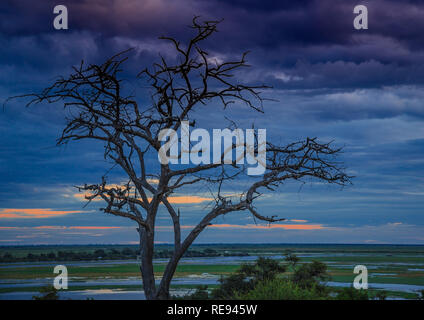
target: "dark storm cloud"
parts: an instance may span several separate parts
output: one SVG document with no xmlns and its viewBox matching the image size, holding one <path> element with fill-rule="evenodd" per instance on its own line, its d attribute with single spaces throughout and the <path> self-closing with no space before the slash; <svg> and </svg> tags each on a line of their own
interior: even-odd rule
<svg viewBox="0 0 424 320">
<path fill-rule="evenodd" d="M 424 83 L 422 68 L 424 61 L 423 44 L 424 18 L 424 3 L 411 1 L 398 2 L 385 0 L 363 1 L 369 8 L 369 30 L 359 31 L 353 28 L 353 8 L 358 1 L 307 0 L 299 1 L 193 1 L 149 0 L 145 1 L 127 0 L 88 1 L 82 0 L 60 2 L 68 6 L 70 31 L 55 31 L 52 26 L 54 1 L 30 1 L 20 0 L 1 2 L 0 26 L 2 37 L 1 59 L 18 65 L 34 63 L 45 70 L 66 62 L 67 55 L 74 64 L 77 57 L 94 59 L 115 53 L 124 43 L 141 48 L 148 42 L 158 44 L 157 36 L 168 34 L 186 40 L 190 30 L 186 27 L 195 14 L 205 19 L 224 19 L 219 28 L 220 32 L 207 44 L 213 53 L 231 55 L 252 49 L 249 59 L 255 70 L 254 77 L 268 78 L 274 86 L 281 88 L 358 88 L 417 83 Z M 54 61 L 56 56 L 61 56 L 60 61 Z"/>
<path fill-rule="evenodd" d="M 132 36 L 137 38 L 154 37 L 164 32 L 187 33 L 185 27 L 196 13 L 206 19 L 223 19 L 227 21 L 219 28 L 227 33 L 219 43 L 237 46 L 238 42 L 250 39 L 252 44 L 259 46 L 264 45 L 274 47 L 285 43 L 311 45 L 322 43 L 335 44 L 344 44 L 353 42 L 353 36 L 359 34 L 352 26 L 353 16 L 353 7 L 358 4 L 357 1 L 310 0 L 294 1 L 231 1 L 219 0 L 205 1 L 183 0 L 178 1 L 164 0 L 148 0 L 144 1 L 128 0 L 65 0 L 60 3 L 68 6 L 71 29 L 98 32 L 111 36 L 120 35 Z M 378 0 L 361 2 L 369 7 L 369 29 L 364 33 L 397 39 L 414 47 L 422 45 L 422 32 L 424 25 L 422 17 L 424 6 L 423 2 Z M 58 2 L 51 0 L 34 2 L 27 0 L 14 0 L 0 3 L 1 13 L 0 26 L 3 34 L 14 35 L 27 35 L 56 31 L 52 28 L 53 8 Z"/>
</svg>

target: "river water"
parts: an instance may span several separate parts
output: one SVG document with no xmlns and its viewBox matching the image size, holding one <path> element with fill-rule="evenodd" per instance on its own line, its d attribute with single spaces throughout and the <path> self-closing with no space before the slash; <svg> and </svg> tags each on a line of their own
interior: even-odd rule
<svg viewBox="0 0 424 320">
<path fill-rule="evenodd" d="M 82 299 L 93 298 L 97 300 L 138 300 L 146 298 L 141 288 L 141 277 L 135 277 L 117 278 L 105 277 L 98 279 L 89 279 L 74 277 L 70 277 L 68 281 L 69 290 L 61 290 L 59 293 L 61 299 Z M 20 291 L 12 292 L 0 293 L 0 300 L 30 299 L 34 296 L 39 294 L 32 288 L 51 285 L 51 279 L 2 279 L 0 282 L 0 289 L 11 288 L 15 288 Z M 139 262 L 135 260 L 113 260 L 109 261 L 73 262 L 20 263 L 6 264 L 1 264 L 0 267 L 5 273 L 7 268 L 37 267 L 48 266 L 53 266 L 57 264 L 64 264 L 68 266 L 92 267 L 109 265 L 132 264 L 138 264 Z M 257 256 L 229 257 L 221 257 L 189 258 L 183 258 L 180 264 L 205 265 L 214 265 L 237 264 L 245 262 L 253 262 L 258 258 Z M 195 274 L 184 277 L 177 277 L 173 279 L 172 285 L 210 285 L 217 284 L 219 279 L 218 275 L 205 273 L 200 275 Z M 369 286 L 370 288 L 394 291 L 413 292 L 424 289 L 424 286 L 404 284 L 380 283 L 372 283 L 373 273 L 370 273 Z M 100 289 L 74 290 L 71 289 L 82 286 L 101 286 L 107 287 Z M 335 286 L 349 287 L 353 284 L 345 282 L 328 282 L 328 285 Z M 140 286 L 139 291 L 135 288 L 125 289 L 107 289 L 108 285 L 116 287 L 123 286 Z M 347 268 L 352 266 L 346 264 L 333 265 L 331 261 L 327 261 L 327 264 L 337 267 Z M 171 293 L 177 295 L 187 293 L 187 289 L 178 289 Z M 373 263 L 367 267 L 370 269 L 377 269 L 381 267 L 380 263 Z M 154 262 L 158 264 L 162 263 L 166 263 L 167 259 L 156 259 Z M 280 255 L 268 256 L 274 259 L 283 259 L 284 257 Z M 392 265 L 410 265 L 406 263 L 389 263 Z M 411 270 L 418 269 L 415 264 L 411 264 Z M 26 287 L 32 287 L 30 291 L 21 291 Z M 374 276 L 380 275 L 376 272 Z M 161 280 L 157 278 L 157 283 Z"/>
</svg>

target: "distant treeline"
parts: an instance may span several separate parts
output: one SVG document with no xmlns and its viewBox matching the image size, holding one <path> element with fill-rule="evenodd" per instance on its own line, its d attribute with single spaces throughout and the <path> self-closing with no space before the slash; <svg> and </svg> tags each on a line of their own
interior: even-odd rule
<svg viewBox="0 0 424 320">
<path fill-rule="evenodd" d="M 137 259 L 139 255 L 139 251 L 137 249 L 129 248 L 118 249 L 115 248 L 111 249 L 98 249 L 91 252 L 77 251 L 69 251 L 71 250 L 34 254 L 36 253 L 29 253 L 25 256 L 18 257 L 13 255 L 12 253 L 6 252 L 2 257 L 0 254 L 0 263 L 17 262 L 53 261 L 79 261 L 102 260 L 122 260 Z M 229 256 L 248 256 L 249 254 L 245 252 L 236 253 L 238 252 L 220 252 L 213 249 L 207 248 L 202 250 L 188 250 L 184 255 L 184 257 L 206 257 Z M 154 253 L 154 258 L 169 258 L 173 255 L 173 250 L 162 249 L 164 250 L 159 250 Z"/>
</svg>

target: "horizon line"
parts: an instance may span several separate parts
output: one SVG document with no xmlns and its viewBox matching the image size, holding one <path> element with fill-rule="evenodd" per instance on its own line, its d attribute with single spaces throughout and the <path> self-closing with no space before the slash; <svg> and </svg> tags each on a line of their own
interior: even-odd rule
<svg viewBox="0 0 424 320">
<path fill-rule="evenodd" d="M 227 242 L 213 242 L 209 243 L 200 243 L 192 244 L 192 246 L 207 245 L 350 245 L 373 246 L 424 246 L 424 243 L 421 244 L 417 243 L 404 244 L 398 243 L 330 243 L 328 242 L 316 243 L 259 243 Z M 47 246 L 138 246 L 138 244 L 134 244 L 128 243 L 129 244 L 121 243 L 107 243 L 103 244 L 99 243 L 85 244 L 20 244 L 10 245 L 4 244 L 0 245 L 0 248 L 11 247 L 24 247 Z M 155 246 L 171 246 L 175 245 L 171 242 L 167 243 L 156 243 Z"/>
</svg>

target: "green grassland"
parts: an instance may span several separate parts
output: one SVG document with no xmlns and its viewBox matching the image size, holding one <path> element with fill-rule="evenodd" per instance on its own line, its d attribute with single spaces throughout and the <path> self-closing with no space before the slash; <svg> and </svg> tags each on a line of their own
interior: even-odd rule
<svg viewBox="0 0 424 320">
<path fill-rule="evenodd" d="M 353 269 L 355 265 L 361 264 L 368 267 L 369 283 L 380 283 L 424 286 L 424 246 L 330 245 L 257 245 L 234 244 L 227 245 L 198 245 L 193 248 L 198 252 L 211 248 L 223 256 L 243 253 L 253 256 L 283 256 L 287 249 L 301 256 L 301 262 L 306 263 L 316 260 L 327 263 L 332 282 L 339 282 L 352 283 L 355 276 Z M 93 262 L 86 265 L 68 265 L 68 275 L 73 279 L 103 279 L 107 278 L 124 279 L 130 277 L 134 279 L 140 279 L 140 285 L 110 285 L 74 286 L 69 289 L 74 290 L 96 289 L 100 288 L 128 290 L 139 290 L 141 286 L 140 270 L 137 261 L 133 260 L 125 263 L 113 262 L 106 264 Z M 54 279 L 53 267 L 56 263 L 35 263 L 0 264 L 8 267 L 0 268 L 0 279 L 9 281 L 27 279 Z M 0 247 L 0 256 L 9 253 L 17 257 L 24 257 L 30 253 L 35 254 L 45 254 L 62 251 L 85 252 L 93 252 L 100 249 L 107 250 L 129 248 L 137 248 L 133 246 L 104 246 L 54 246 Z M 213 257 L 210 264 L 192 263 L 185 261 L 178 266 L 175 277 L 186 277 L 196 275 L 200 276 L 206 274 L 218 276 L 227 275 L 234 272 L 239 268 L 240 264 L 237 260 L 229 264 L 213 263 Z M 386 291 L 390 296 L 410 299 L 418 297 L 414 292 Z M 13 287 L 9 288 L 2 286 L 0 292 L 37 291 L 37 287 Z M 155 275 L 160 277 L 165 269 L 164 259 L 154 265 Z M 162 245 L 156 247 L 156 250 L 172 250 L 171 246 Z M 192 288 L 196 285 L 174 285 L 174 288 Z M 35 264 L 40 266 L 30 266 Z"/>
<path fill-rule="evenodd" d="M 122 264 L 102 266 L 92 266 L 88 267 L 78 266 L 68 266 L 68 275 L 71 277 L 98 278 L 108 277 L 117 278 L 140 276 L 139 264 Z M 0 269 L 0 279 L 23 279 L 46 278 L 52 278 L 56 275 L 53 274 L 51 266 L 41 267 L 25 267 Z M 176 276 L 183 276 L 196 274 L 209 273 L 217 274 L 221 275 L 228 274 L 235 271 L 239 268 L 239 265 L 181 265 L 177 267 Z M 165 268 L 164 264 L 154 265 L 155 275 L 161 276 Z"/>
</svg>

